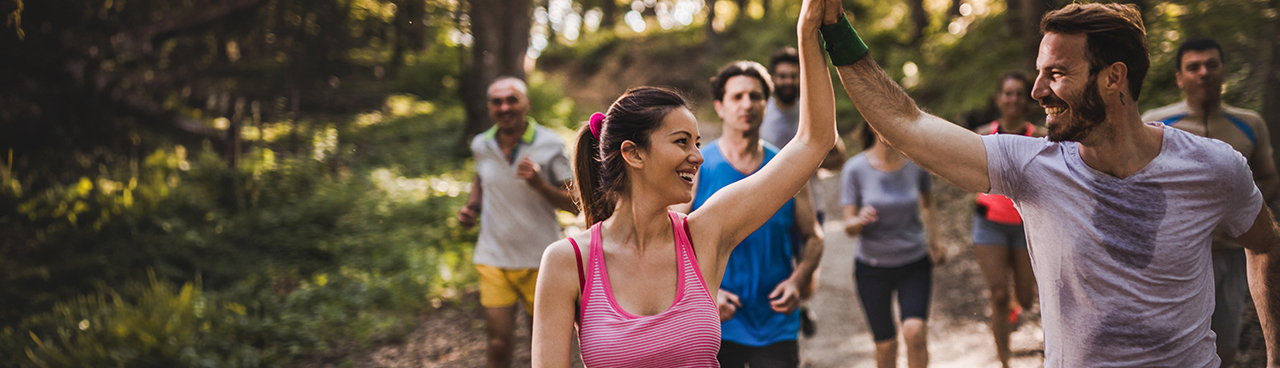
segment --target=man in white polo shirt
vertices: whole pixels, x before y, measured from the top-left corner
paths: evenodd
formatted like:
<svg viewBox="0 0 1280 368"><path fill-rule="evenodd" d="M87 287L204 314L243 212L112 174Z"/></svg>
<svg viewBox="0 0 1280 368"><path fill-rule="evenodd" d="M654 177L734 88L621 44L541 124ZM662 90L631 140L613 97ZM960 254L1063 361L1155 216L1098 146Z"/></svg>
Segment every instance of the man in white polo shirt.
<svg viewBox="0 0 1280 368"><path fill-rule="evenodd" d="M555 212L557 208L577 214L577 209L566 187L572 176L570 163L565 153L563 140L553 131L538 124L526 116L530 107L525 83L513 77L499 77L489 87L487 92L489 113L496 125L474 138L470 146L475 158L476 175L467 205L460 209L458 216L461 225L468 228L475 225L478 216L482 224L473 259L480 277L480 298L485 310L488 338L488 367L511 367L517 301L523 299L526 311L531 315L538 267L545 247L562 236Z"/></svg>

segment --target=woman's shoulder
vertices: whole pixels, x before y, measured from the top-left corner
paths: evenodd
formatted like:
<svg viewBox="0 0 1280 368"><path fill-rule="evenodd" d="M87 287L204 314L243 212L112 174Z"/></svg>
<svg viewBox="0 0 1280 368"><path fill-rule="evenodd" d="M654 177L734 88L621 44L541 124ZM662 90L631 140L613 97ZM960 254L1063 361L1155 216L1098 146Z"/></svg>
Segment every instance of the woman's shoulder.
<svg viewBox="0 0 1280 368"><path fill-rule="evenodd" d="M572 236L564 238L552 243L544 250L542 270L574 270L577 259L574 253L577 252L585 262L589 254L590 238L590 231L584 231Z"/></svg>

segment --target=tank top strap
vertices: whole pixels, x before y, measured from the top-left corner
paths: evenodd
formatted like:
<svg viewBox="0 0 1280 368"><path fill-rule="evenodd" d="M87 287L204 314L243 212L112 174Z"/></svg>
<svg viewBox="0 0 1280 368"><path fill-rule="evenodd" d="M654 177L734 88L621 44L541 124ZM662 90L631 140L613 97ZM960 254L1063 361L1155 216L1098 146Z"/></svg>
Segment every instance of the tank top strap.
<svg viewBox="0 0 1280 368"><path fill-rule="evenodd" d="M679 214L669 210L669 216L671 219L674 232L674 240L677 250L677 255L681 268L681 285L678 287L682 290L691 291L686 289L695 287L699 290L710 293L708 289L699 264L696 251L693 247L689 233L687 218L681 218Z"/></svg>
<svg viewBox="0 0 1280 368"><path fill-rule="evenodd" d="M590 241L588 245L588 253L585 265L585 282L582 286L580 301L580 305L584 314L589 302L597 296L598 286L602 281L602 275L607 278L607 270L602 269L604 265L603 258L603 243L601 229L601 222L598 222L589 229L590 234Z"/></svg>
<svg viewBox="0 0 1280 368"><path fill-rule="evenodd" d="M667 211L672 224L675 245L678 251L677 256L682 258L691 255L693 251L689 235L687 232L687 221L681 218L678 212L671 211Z"/></svg>

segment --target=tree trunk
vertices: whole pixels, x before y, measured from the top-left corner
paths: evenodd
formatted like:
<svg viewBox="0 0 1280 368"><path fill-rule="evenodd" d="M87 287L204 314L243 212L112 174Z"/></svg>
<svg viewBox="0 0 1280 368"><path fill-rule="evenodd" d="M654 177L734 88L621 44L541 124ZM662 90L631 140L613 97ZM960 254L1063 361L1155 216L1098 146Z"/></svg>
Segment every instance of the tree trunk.
<svg viewBox="0 0 1280 368"><path fill-rule="evenodd" d="M908 3L911 8L911 17L914 27L911 34L911 44L916 45L922 39L924 31L930 26L929 15L927 11L924 7L924 0L909 0Z"/></svg>
<svg viewBox="0 0 1280 368"><path fill-rule="evenodd" d="M1023 47L1023 70L1031 70L1035 68L1034 64L1038 53L1040 41L1042 37L1039 28L1040 21L1044 14L1050 10L1051 4L1046 0L1009 0L1010 3L1019 2L1017 7L1019 11L1018 15L1020 28L1018 34L1020 34Z"/></svg>
<svg viewBox="0 0 1280 368"><path fill-rule="evenodd" d="M471 60L464 75L463 92L466 101L468 122L465 133L468 138L482 132L492 124L488 116L486 101L486 86L499 76L510 76L523 79L525 75L523 67L529 45L531 26L531 0L471 0L470 8L471 32L473 39Z"/></svg>
<svg viewBox="0 0 1280 368"><path fill-rule="evenodd" d="M616 0L602 0L601 5L602 16L599 29L612 31L616 24L616 19L618 15L618 8Z"/></svg>

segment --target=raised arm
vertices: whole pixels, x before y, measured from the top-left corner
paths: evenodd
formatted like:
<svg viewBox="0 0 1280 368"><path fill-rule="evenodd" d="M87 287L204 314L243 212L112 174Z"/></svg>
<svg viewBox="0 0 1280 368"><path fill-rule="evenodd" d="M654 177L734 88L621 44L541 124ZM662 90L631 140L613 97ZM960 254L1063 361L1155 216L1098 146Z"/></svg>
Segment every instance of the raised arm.
<svg viewBox="0 0 1280 368"><path fill-rule="evenodd" d="M909 95L888 76L868 54L850 65L838 65L837 70L843 86L854 104L865 119L883 139L921 166L963 189L973 192L986 192L990 189L985 148L979 135L943 119L921 111ZM828 6L839 6L840 0L826 0Z"/></svg>
<svg viewBox="0 0 1280 368"><path fill-rule="evenodd" d="M799 42L801 78L800 123L795 137L760 171L722 189L708 199L702 207L690 214L688 218L695 246L705 249L713 245L718 257L719 272L723 272L724 263L735 246L764 223L805 185L812 174L835 143L836 135L833 87L820 44L818 28L824 21L823 0L804 0L800 22L797 28ZM719 277L708 276L708 282L719 283Z"/></svg>
<svg viewBox="0 0 1280 368"><path fill-rule="evenodd" d="M1280 286L1280 243L1280 232L1267 205L1263 205L1252 227L1238 238L1238 242L1246 248L1249 287L1257 310L1266 346L1268 367L1280 367L1280 324Z"/></svg>

